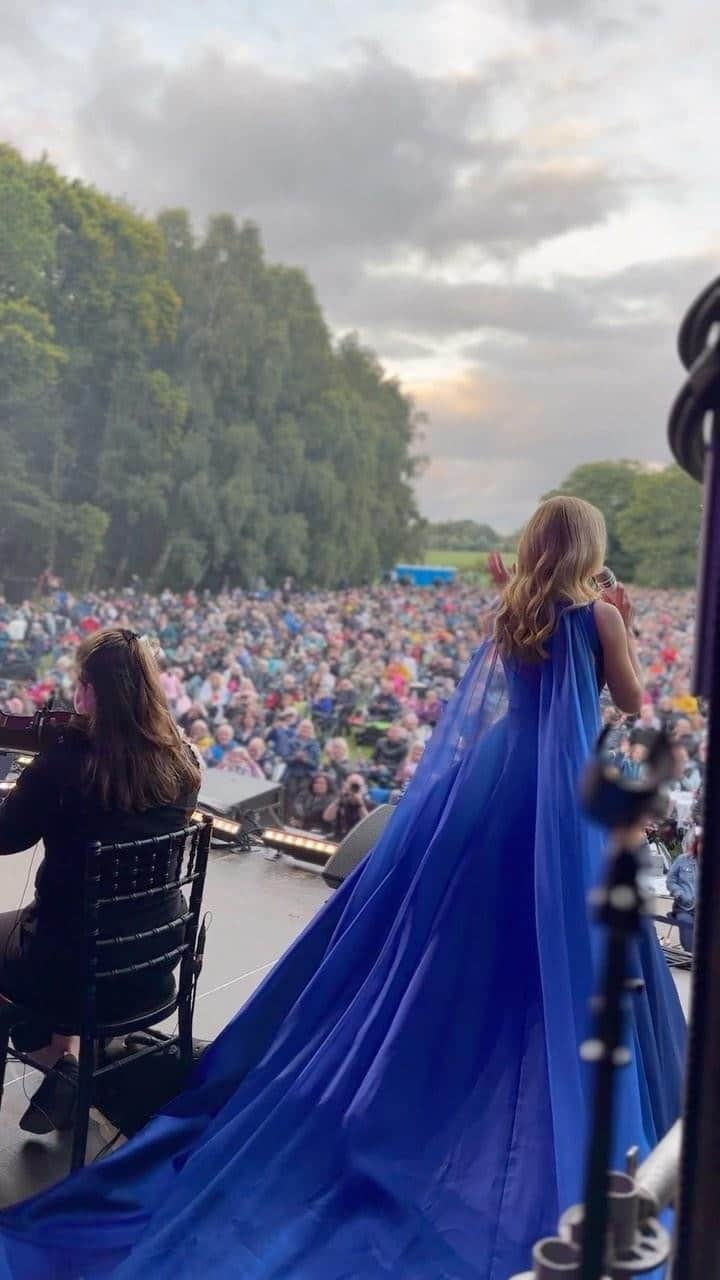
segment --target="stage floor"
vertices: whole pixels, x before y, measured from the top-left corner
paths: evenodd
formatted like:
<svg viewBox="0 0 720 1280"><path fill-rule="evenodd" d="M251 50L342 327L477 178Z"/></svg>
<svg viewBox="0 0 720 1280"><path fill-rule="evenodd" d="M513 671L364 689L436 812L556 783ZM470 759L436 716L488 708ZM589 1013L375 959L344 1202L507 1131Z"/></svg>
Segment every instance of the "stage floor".
<svg viewBox="0 0 720 1280"><path fill-rule="evenodd" d="M293 866L282 859L268 860L262 852L241 854L219 850L212 852L206 881L205 908L212 916L195 1014L195 1033L198 1039L213 1039L236 1013L275 962L331 893L319 875ZM10 1063L0 1117L0 1205L6 1205L28 1196L65 1176L69 1161L69 1137L56 1135L41 1139L29 1138L16 1125L27 1104L26 1096L36 1088L39 1076ZM34 872L39 856L28 853L2 858L0 881L0 911L10 910L31 897ZM88 1146L88 1161L100 1153L113 1132L92 1123ZM689 973L673 970L685 1009L689 998Z"/></svg>
<svg viewBox="0 0 720 1280"><path fill-rule="evenodd" d="M220 848L211 852L203 907L213 917L208 931L204 965L199 985L194 1024L196 1038L212 1040L229 1021L331 892L318 874L289 865L284 859L270 860L261 852L226 853ZM70 1138L58 1135L40 1139L27 1137L17 1125L40 1076L22 1067L9 1062L0 1118L0 1207L21 1199L60 1179L68 1170ZM14 855L0 860L0 911L7 911L32 898L32 883L40 852L32 865L32 853ZM88 1161L100 1152L114 1131L103 1132L92 1122L88 1145Z"/></svg>

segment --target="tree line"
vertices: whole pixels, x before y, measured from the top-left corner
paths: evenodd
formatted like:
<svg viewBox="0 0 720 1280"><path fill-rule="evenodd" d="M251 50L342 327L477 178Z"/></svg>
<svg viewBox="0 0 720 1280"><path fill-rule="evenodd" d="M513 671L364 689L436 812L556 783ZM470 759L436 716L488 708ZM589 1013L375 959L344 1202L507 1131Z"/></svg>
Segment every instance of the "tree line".
<svg viewBox="0 0 720 1280"><path fill-rule="evenodd" d="M490 552L508 543L489 525L470 519L463 519L433 523L428 522L423 531L424 546L440 550L455 551Z"/></svg>
<svg viewBox="0 0 720 1280"><path fill-rule="evenodd" d="M290 574L299 584L330 585L373 578L401 556L417 554L421 527L412 487L419 418L411 401L354 337L333 343L310 282L302 271L266 262L257 226L220 214L198 238L185 210L172 210L151 221L79 181L68 181L45 161L27 163L10 147L0 147L0 468L4 487L0 532L0 578L32 581L47 569L77 588L126 584L135 574L152 589L275 583Z"/></svg>

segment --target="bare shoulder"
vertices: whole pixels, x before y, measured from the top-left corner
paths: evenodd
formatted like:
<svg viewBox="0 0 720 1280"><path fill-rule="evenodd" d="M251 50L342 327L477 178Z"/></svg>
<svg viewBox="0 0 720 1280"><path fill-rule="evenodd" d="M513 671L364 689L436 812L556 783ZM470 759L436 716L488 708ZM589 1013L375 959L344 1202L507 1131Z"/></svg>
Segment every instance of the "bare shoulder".
<svg viewBox="0 0 720 1280"><path fill-rule="evenodd" d="M597 626L601 639L613 640L618 637L624 637L625 629L622 617L615 605L603 600L598 600L594 606L594 614Z"/></svg>

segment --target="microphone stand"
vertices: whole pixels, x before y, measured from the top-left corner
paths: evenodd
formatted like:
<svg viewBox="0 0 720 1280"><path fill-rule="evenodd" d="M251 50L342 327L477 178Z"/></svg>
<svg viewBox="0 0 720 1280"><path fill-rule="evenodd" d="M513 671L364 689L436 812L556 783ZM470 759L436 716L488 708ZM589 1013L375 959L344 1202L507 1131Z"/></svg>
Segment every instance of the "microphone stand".
<svg viewBox="0 0 720 1280"><path fill-rule="evenodd" d="M627 961L630 942L641 928L642 896L639 881L641 853L646 844L644 819L663 810L661 789L672 777L673 756L670 741L664 733L657 734L649 753L645 777L633 783L623 779L616 767L603 761L603 747L609 733L606 729L599 741L596 756L587 769L582 782L582 800L588 816L613 831L606 885L593 896L598 920L607 927L608 937L602 993L597 1002L597 1035L582 1046L581 1055L586 1062L597 1063L591 1135L586 1169L585 1200L579 1280L602 1280L607 1257L618 1247L627 1247L628 1239L616 1239L618 1222L612 1223L609 1194L613 1175L608 1176L614 1133L615 1071L630 1062L630 1052L623 1042L629 994L642 988L642 980L627 978ZM615 1228L608 1239L610 1226Z"/></svg>
<svg viewBox="0 0 720 1280"><path fill-rule="evenodd" d="M598 919L607 927L608 939L601 996L596 999L597 1021L594 1036L581 1047L583 1060L596 1065L593 1115L587 1161L584 1204L571 1207L562 1217L558 1237L538 1242L534 1255L536 1280L548 1280L556 1275L575 1280L605 1280L609 1277L648 1274L668 1258L670 1238L653 1216L643 1223L639 1236L640 1217L635 1186L631 1173L608 1172L614 1135L615 1072L630 1062L630 1053L623 1041L628 1002L643 983L626 975L629 944L641 927L642 899L639 878L646 839L644 818L663 809L661 790L672 774L673 757L670 741L664 733L656 734L642 779L626 780L604 751L609 732L606 728L580 784L583 806L589 817L612 832L605 885L592 896Z"/></svg>

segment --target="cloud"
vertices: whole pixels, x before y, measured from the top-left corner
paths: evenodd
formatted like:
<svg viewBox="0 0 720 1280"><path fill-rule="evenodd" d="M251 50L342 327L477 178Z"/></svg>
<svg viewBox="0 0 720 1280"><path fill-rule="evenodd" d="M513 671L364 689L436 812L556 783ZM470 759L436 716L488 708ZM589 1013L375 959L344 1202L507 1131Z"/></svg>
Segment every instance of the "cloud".
<svg viewBox="0 0 720 1280"><path fill-rule="evenodd" d="M542 331L537 325L541 312L520 305L509 321L514 342L496 335L468 347L466 356L477 363L461 376L413 388L429 417L425 449L434 462L420 484L421 499L436 518L450 518L453 513L472 514L471 504L478 493L478 519L489 513L504 533L517 526L533 503L581 461L631 457L647 461L669 461L666 431L668 412L684 376L675 349L676 333L685 308L718 268L718 259L707 254L634 267L598 281L566 280L552 293L549 314L560 322ZM569 319L581 295L585 303L579 325L573 326Z"/></svg>
<svg viewBox="0 0 720 1280"><path fill-rule="evenodd" d="M606 0L520 0L520 8L533 23L576 26L585 22L595 33L601 33L605 36L621 36L632 29L632 21L638 17L654 16L657 7L651 3L641 3L631 12L628 6L610 3Z"/></svg>
<svg viewBox="0 0 720 1280"><path fill-rule="evenodd" d="M488 284L481 281L455 283L416 274L388 273L378 277L366 277L358 282L352 299L356 323L373 330L380 328L412 329L418 335L443 338L482 330L501 331L509 335L524 335L574 331L588 322L593 310L580 285L570 283L564 290L521 283Z"/></svg>
<svg viewBox="0 0 720 1280"><path fill-rule="evenodd" d="M571 229L595 224L624 206L629 190L606 165L539 162L521 153L513 139L498 139L491 117L497 93L506 93L525 66L503 61L501 87L493 64L475 75L426 76L388 60L379 50L367 49L349 66L321 70L306 78L271 71L251 61L210 49L176 66L153 62L141 47L117 42L99 53L95 71L97 87L78 115L78 146L84 168L100 183L153 211L166 204L184 203L201 219L221 209L259 221L271 255L309 266L327 294L341 293L371 259L396 253L418 253L430 260L443 260L472 244L490 257L506 258Z"/></svg>

